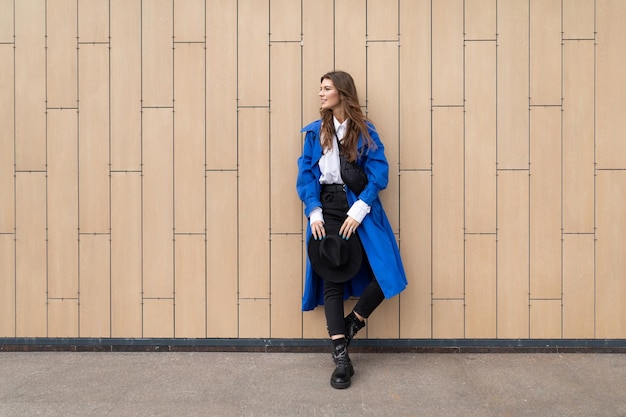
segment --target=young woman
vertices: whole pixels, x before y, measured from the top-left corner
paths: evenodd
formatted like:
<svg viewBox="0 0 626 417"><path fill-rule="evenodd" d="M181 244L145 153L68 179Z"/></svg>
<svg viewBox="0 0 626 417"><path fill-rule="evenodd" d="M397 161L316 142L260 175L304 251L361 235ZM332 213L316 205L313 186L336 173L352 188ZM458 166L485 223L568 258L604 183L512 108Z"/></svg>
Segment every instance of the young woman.
<svg viewBox="0 0 626 417"><path fill-rule="evenodd" d="M388 185L388 164L384 154L384 147L374 126L366 118L361 110L353 78L347 72L335 71L322 75L319 96L321 103L321 118L301 129L306 133L302 154L298 161L297 193L304 204L304 211L309 220L306 234L309 250L302 307L303 311L312 310L318 305L324 305L328 330L331 338L331 350L335 366L330 383L335 388L349 388L354 370L347 351L351 340L365 325L365 321L384 299L395 296L406 287L407 281L395 237L378 195ZM327 272L321 277L311 261L311 246L316 243L322 249L320 242L336 235L347 241L353 239L362 247L361 260L356 274L345 281L345 277L333 277L333 268L326 268ZM341 173L342 159L356 163L364 172L368 182L363 189L356 191L345 185ZM343 301L351 296L360 297L352 312L345 319ZM345 275L345 270L338 271L337 275ZM329 240L329 247L338 246Z"/></svg>

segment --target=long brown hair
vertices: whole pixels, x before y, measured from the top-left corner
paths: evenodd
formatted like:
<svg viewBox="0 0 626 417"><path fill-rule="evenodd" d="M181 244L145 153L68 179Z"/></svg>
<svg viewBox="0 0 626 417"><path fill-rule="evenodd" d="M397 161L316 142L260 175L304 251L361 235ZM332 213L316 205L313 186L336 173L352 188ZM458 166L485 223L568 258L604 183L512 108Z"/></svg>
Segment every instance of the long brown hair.
<svg viewBox="0 0 626 417"><path fill-rule="evenodd" d="M365 146L374 149L377 147L369 135L367 124L367 119L363 113L360 106L356 87L353 79L351 75L342 71L334 71L324 74L320 80L321 83L325 79L331 80L340 95L341 101L346 118L350 120L342 142L341 153L346 156L349 161L355 161L357 156L357 149L359 134L363 137ZM333 139L335 135L335 130L332 110L328 109L324 110L320 110L322 122L321 144L323 149L330 149L333 145Z"/></svg>

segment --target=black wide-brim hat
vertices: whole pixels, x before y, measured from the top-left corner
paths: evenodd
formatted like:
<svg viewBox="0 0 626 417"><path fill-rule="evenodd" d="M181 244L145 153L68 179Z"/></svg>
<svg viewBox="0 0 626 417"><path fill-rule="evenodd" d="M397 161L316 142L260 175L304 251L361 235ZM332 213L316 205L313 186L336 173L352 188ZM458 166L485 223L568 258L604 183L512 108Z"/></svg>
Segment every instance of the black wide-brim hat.
<svg viewBox="0 0 626 417"><path fill-rule="evenodd" d="M348 240L343 239L339 234L339 226L332 226L325 225L327 236L320 240L315 240L312 236L309 240L308 245L308 254L313 270L324 279L332 282L339 283L347 281L354 277L361 267L362 261L362 250L360 240L355 232Z"/></svg>

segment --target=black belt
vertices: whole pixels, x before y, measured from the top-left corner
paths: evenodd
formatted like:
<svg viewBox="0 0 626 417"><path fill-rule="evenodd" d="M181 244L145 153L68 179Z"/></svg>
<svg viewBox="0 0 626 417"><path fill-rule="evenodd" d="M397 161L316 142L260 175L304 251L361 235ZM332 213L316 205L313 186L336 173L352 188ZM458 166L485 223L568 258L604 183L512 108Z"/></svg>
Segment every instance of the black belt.
<svg viewBox="0 0 626 417"><path fill-rule="evenodd" d="M321 191L324 192L344 192L345 190L344 185L342 184L321 184Z"/></svg>

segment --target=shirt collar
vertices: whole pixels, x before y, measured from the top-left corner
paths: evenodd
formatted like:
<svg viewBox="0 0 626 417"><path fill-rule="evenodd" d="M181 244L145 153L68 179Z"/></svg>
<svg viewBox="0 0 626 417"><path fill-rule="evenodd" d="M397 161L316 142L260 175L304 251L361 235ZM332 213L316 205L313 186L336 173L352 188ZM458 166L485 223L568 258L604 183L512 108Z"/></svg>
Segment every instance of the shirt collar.
<svg viewBox="0 0 626 417"><path fill-rule="evenodd" d="M349 119L346 118L343 123L340 123L337 118L333 116L335 131L338 132L340 127L343 127L344 133L346 129Z"/></svg>

